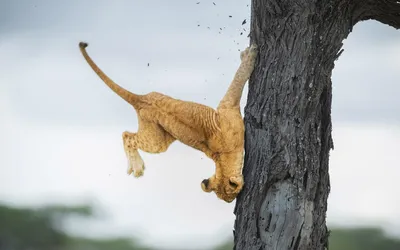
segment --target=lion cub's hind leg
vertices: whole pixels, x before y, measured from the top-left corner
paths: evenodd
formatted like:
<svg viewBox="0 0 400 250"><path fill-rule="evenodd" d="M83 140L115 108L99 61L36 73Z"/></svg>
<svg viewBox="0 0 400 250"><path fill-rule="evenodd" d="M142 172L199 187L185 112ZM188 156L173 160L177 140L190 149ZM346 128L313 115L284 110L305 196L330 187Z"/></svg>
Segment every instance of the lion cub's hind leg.
<svg viewBox="0 0 400 250"><path fill-rule="evenodd" d="M139 149L145 152L152 153L158 153L165 152L169 146L175 139L160 126L158 124L144 120L143 118L139 117L139 128L137 133L124 132L123 135L124 150L125 150L128 160L128 168L127 172L129 175L133 173L134 177L141 177L144 173L145 165L142 158L137 150Z"/></svg>
<svg viewBox="0 0 400 250"><path fill-rule="evenodd" d="M143 175L145 167L144 164L143 160L138 151L137 133L134 133L124 132L122 136L123 138L123 142L124 148L128 162L127 174L130 175L133 173L134 177L139 177Z"/></svg>

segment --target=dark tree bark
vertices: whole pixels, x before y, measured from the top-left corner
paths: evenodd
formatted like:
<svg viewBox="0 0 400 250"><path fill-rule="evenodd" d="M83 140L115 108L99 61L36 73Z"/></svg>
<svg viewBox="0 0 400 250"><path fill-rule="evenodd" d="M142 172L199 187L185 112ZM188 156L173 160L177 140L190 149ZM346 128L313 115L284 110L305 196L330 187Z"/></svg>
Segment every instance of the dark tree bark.
<svg viewBox="0 0 400 250"><path fill-rule="evenodd" d="M363 20L374 19L397 28L400 28L400 3L390 0L252 0L251 41L259 46L259 57L249 84L248 100L245 110L246 139L245 146L245 162L243 171L245 182L244 188L237 198L235 210L236 217L234 234L236 250L245 250L274 249L278 250L293 249L321 250L327 248L329 234L326 224L327 199L330 189L328 169L329 165L329 153L333 146L331 135L331 76L335 61L341 53L342 42L348 35L356 23Z"/></svg>

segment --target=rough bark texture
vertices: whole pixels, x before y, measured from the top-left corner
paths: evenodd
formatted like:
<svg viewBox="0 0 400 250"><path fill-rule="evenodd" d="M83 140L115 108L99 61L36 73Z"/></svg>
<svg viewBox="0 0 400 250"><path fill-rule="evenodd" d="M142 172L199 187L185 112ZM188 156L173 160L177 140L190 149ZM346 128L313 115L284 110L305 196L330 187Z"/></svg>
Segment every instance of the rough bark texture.
<svg viewBox="0 0 400 250"><path fill-rule="evenodd" d="M245 185L237 200L235 210L236 217L234 234L236 250L284 249L297 249L318 250L327 248L329 233L326 226L327 199L330 189L328 169L329 165L329 152L333 145L331 134L331 75L335 61L341 53L342 42L351 31L354 24L362 20L375 19L397 28L400 24L400 8L397 1L380 0L252 0L251 41L259 46L259 56L255 70L249 83L249 91L245 115L246 137L245 148L246 152L244 170Z"/></svg>

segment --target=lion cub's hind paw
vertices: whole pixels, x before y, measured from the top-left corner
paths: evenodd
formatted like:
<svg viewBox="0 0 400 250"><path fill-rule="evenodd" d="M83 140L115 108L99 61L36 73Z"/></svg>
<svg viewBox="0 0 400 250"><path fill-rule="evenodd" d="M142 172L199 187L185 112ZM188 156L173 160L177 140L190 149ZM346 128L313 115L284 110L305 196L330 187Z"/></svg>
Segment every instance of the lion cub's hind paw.
<svg viewBox="0 0 400 250"><path fill-rule="evenodd" d="M143 176L145 168L145 166L143 161L141 158L139 159L131 157L128 160L128 165L127 174L130 175L133 173L133 176L137 178Z"/></svg>
<svg viewBox="0 0 400 250"><path fill-rule="evenodd" d="M144 169L139 169L141 170L137 170L133 172L133 176L137 178L141 177L141 175L142 177L144 173Z"/></svg>

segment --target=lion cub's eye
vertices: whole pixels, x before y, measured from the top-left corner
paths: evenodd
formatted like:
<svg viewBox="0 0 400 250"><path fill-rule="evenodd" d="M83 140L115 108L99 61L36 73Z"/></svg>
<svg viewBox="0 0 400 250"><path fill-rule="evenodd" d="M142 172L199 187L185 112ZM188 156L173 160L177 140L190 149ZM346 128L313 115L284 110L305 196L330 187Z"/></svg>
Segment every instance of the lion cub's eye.
<svg viewBox="0 0 400 250"><path fill-rule="evenodd" d="M237 184L229 180L229 185L234 188L237 188L239 186Z"/></svg>

